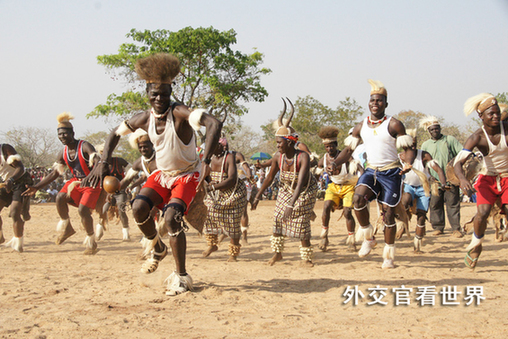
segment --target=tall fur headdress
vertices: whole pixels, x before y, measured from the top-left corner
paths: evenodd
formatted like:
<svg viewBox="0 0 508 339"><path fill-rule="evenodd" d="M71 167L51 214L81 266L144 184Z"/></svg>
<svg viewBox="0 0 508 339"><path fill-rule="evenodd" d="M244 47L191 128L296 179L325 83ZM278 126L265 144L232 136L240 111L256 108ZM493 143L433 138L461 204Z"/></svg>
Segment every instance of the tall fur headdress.
<svg viewBox="0 0 508 339"><path fill-rule="evenodd" d="M482 93L468 99L464 105L464 112L466 116L470 115L474 110L479 114L483 113L487 109L497 104L497 100L492 94L488 93Z"/></svg>
<svg viewBox="0 0 508 339"><path fill-rule="evenodd" d="M147 132L140 128L139 128L129 136L129 142L130 146L134 149L139 150L139 148L138 143L144 141L150 141Z"/></svg>
<svg viewBox="0 0 508 339"><path fill-rule="evenodd" d="M180 62L178 58L168 53L157 53L138 60L135 66L135 70L140 78L148 83L165 84L171 84L180 71Z"/></svg>
<svg viewBox="0 0 508 339"><path fill-rule="evenodd" d="M318 135L322 140L323 145L324 144L328 144L330 143L337 142L337 138L339 131L338 127L332 126L324 126L319 130Z"/></svg>
<svg viewBox="0 0 508 339"><path fill-rule="evenodd" d="M290 111L288 119L284 121L283 118L286 112L287 105L285 100L282 98L284 105L283 111L281 113L277 121L277 129L275 135L276 136L288 138L286 137L297 137L296 132L290 125L291 119L293 118L294 112L294 107L291 101L287 98L286 98L289 103L291 107L291 111Z"/></svg>
<svg viewBox="0 0 508 339"><path fill-rule="evenodd" d="M426 130L432 126L436 125L440 125L440 123L437 117L428 115L424 118L420 120L420 127Z"/></svg>
<svg viewBox="0 0 508 339"><path fill-rule="evenodd" d="M71 113L67 112L63 112L57 116L57 120L58 124L57 128L66 128L73 129L73 125L70 122L70 120L74 119L74 117Z"/></svg>
<svg viewBox="0 0 508 339"><path fill-rule="evenodd" d="M387 91L384 85L381 81L371 80L373 79L368 79L368 81L371 86L371 90L370 95L380 94L386 96L387 98Z"/></svg>

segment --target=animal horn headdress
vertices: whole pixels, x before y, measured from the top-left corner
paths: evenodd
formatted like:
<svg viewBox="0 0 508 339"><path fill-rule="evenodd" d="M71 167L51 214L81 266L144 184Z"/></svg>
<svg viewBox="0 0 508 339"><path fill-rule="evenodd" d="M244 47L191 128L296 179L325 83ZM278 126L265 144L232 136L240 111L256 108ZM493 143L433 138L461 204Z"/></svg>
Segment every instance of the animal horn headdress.
<svg viewBox="0 0 508 339"><path fill-rule="evenodd" d="M166 53L157 53L138 60L135 66L135 70L139 77L147 83L164 84L171 84L174 79L180 72L180 62L178 58L173 55Z"/></svg>
<svg viewBox="0 0 508 339"><path fill-rule="evenodd" d="M468 99L464 105L464 112L467 117L470 114L475 111L479 114L483 113L487 109L497 104L498 104L497 99L492 94L488 93L482 93Z"/></svg>
<svg viewBox="0 0 508 339"><path fill-rule="evenodd" d="M298 136L295 130L289 125L292 119L294 114L294 107L291 101L287 98L285 99L289 102L291 109L288 119L284 121L283 118L286 112L287 106L286 102L284 98L282 98L284 105L283 111L281 113L277 121L277 128L275 136L282 137L296 142L298 140Z"/></svg>
<svg viewBox="0 0 508 339"><path fill-rule="evenodd" d="M70 120L74 119L74 117L71 113L67 112L63 112L57 116L58 125L57 128L66 128L73 129L73 125L70 122Z"/></svg>

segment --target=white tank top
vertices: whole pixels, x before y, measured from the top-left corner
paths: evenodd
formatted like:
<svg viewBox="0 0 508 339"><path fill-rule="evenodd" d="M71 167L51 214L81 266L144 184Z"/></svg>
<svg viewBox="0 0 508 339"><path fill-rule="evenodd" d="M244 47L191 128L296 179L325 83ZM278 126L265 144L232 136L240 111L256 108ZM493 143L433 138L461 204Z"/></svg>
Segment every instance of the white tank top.
<svg viewBox="0 0 508 339"><path fill-rule="evenodd" d="M506 141L506 137L504 131L503 123L501 121L501 136L500 141L498 145L494 145L485 131L484 127L482 125L482 129L486 137L489 147L489 151L488 155L484 156L484 164L487 170L487 175L492 176L496 176L502 173L508 173L508 149Z"/></svg>
<svg viewBox="0 0 508 339"><path fill-rule="evenodd" d="M0 146L0 175L4 181L5 181L9 178L14 174L15 168L7 164L7 162L4 154L2 149L3 145L1 143Z"/></svg>
<svg viewBox="0 0 508 339"><path fill-rule="evenodd" d="M424 172L428 179L430 175L428 171L423 165L422 154L423 154L422 150L417 150L417 155L414 161L412 166L413 168L422 172ZM422 184L417 174L412 171L407 172L403 181L406 184L413 186L421 186Z"/></svg>
<svg viewBox="0 0 508 339"><path fill-rule="evenodd" d="M340 173L336 175L330 175L330 179L334 184L341 185L353 185L357 183L358 177L349 173L348 172L347 164L350 162L346 162L341 165ZM325 153L323 164L324 169L326 170L328 164L327 163L327 159L328 155L329 154Z"/></svg>
<svg viewBox="0 0 508 339"><path fill-rule="evenodd" d="M388 165L398 160L398 157L396 143L396 138L395 138L389 134L388 127L392 117L387 115L388 118L378 126L374 128L369 127L367 123L367 118L365 118L360 133L361 138L365 146L367 157L368 165L375 168Z"/></svg>
<svg viewBox="0 0 508 339"><path fill-rule="evenodd" d="M175 131L172 113L173 109L171 109L166 119L166 125L162 134L157 134L154 115L150 113L148 132L149 137L153 145L157 155L156 158L157 169L164 171L182 171L189 172L193 166L197 172L199 171L198 167L199 163L199 157L196 151L195 135L194 134L188 144L183 143Z"/></svg>

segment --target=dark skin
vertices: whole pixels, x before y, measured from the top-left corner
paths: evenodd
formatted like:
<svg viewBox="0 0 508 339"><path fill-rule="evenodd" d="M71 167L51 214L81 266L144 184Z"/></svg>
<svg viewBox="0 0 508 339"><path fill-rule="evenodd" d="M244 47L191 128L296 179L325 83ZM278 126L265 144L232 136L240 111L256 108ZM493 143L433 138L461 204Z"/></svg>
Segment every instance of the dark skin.
<svg viewBox="0 0 508 339"><path fill-rule="evenodd" d="M103 176L107 173L106 168L107 162L111 157L113 150L117 146L120 136L116 135L116 128L107 137L101 161L83 181L82 185L96 187L102 180ZM146 91L151 105L156 114L164 114L170 109L172 88L170 84L147 84ZM186 105L177 105L172 112L174 127L177 135L184 144L188 144L194 135L194 131L189 123L189 117L191 112ZM154 220L150 215L149 203L137 198L132 205L134 218L138 222L145 222L138 227L148 239L153 239L157 233ZM185 232L181 232L175 237L170 237L170 243L175 261L177 274L186 274L185 262L186 242ZM206 127L206 145L217 145L222 127L222 123L210 115L205 113L201 117L200 124ZM140 128L148 132L150 111L146 111L135 115L127 121L134 130ZM182 226L174 219L176 210L171 208L165 212L165 221L172 233L178 232ZM140 193L150 199L156 207L163 202L163 198L153 189L146 187L141 189ZM162 134L166 126L166 120L171 117L167 115L155 121L156 133ZM204 178L209 175L210 169L207 164L202 163L201 177L197 190L203 185ZM169 203L175 203L182 206L184 211L187 207L185 202L177 198L171 198ZM204 152L204 159L211 158L212 147L207 147ZM161 252L164 245L158 242L154 248L155 252Z"/></svg>
<svg viewBox="0 0 508 339"><path fill-rule="evenodd" d="M428 131L430 135L432 140L438 140L442 137L441 130L441 126L439 125L433 125L428 128Z"/></svg>
<svg viewBox="0 0 508 339"><path fill-rule="evenodd" d="M136 160L133 164L131 168L134 170L142 173L142 176L133 182L132 188L138 186L146 180L146 176L144 172L142 164L143 158L150 159L154 153L153 145L149 140L145 140L138 143L138 149L142 156ZM135 178L123 178L120 183L120 190L125 189ZM146 163L148 169L150 173L154 172L157 168L155 159L155 155L154 157L147 165Z"/></svg>
<svg viewBox="0 0 508 339"><path fill-rule="evenodd" d="M209 192L213 192L218 190L225 191L235 186L238 178L237 173L236 162L234 154L229 153L225 160L224 166L224 170L227 174L227 178L219 182L211 181L205 184L206 190ZM210 164L211 171L220 173L222 169L222 164L227 153L227 148L219 144L214 151L211 163ZM203 257L208 257L212 252L217 251L218 247L213 245L203 252ZM231 238L231 243L235 245L240 245L240 238ZM227 261L236 261L236 257L231 256Z"/></svg>
<svg viewBox="0 0 508 339"><path fill-rule="evenodd" d="M426 211L417 208L417 224L424 227L417 227L415 232L417 236L424 237L425 233ZM438 174L441 184L444 188L446 185L446 178L444 172L438 164L433 163L431 167ZM408 210L412 204L412 198L411 194L404 192L402 196L401 201L405 209ZM424 167L426 167L428 162L432 161L432 157L427 151L422 151L422 162ZM402 153L400 157L404 163L406 154ZM416 138L412 148L416 150Z"/></svg>
<svg viewBox="0 0 508 339"><path fill-rule="evenodd" d="M23 208L23 201L12 201L10 208L10 213L9 213L13 220L13 224L14 236L19 238L23 236L24 230L24 223L25 223L21 217L21 213ZM8 165L14 168L14 172L12 176L11 175L12 180L8 179L5 183L5 188L8 193L10 193L13 186L13 182L21 178L25 171L24 167L21 161L16 160L12 164ZM6 160L9 156L13 156L17 154L16 150L11 145L7 144L2 144L2 152ZM0 200L0 213L6 205L6 201ZM3 222L0 216L0 230L2 230L2 226Z"/></svg>
<svg viewBox="0 0 508 339"><path fill-rule="evenodd" d="M507 139L508 122L500 120L501 114L499 106L496 104L478 115L482 121L484 128L491 142L495 145L499 145L501 138ZM477 213L473 222L474 228L474 232L478 237L482 237L485 233L488 217L492 208L491 204L477 204ZM489 149L487 138L481 127L469 137L464 145L465 149L473 150L476 147L484 156L488 155ZM460 181L460 187L469 197L475 191L471 183L466 178L462 167L467 159L463 159L454 165L454 171ZM481 243L470 252L470 257L474 259L480 256L482 249ZM504 204L501 209L508 215L508 205ZM503 124L505 135L501 135L501 122ZM475 267L476 263L468 259L470 263L471 267Z"/></svg>
<svg viewBox="0 0 508 339"><path fill-rule="evenodd" d="M366 228L370 223L370 216L367 208L363 208L371 198L375 195L367 186L359 186L355 189L354 202L355 214L360 225ZM385 110L388 106L387 97L379 94L370 95L369 105L370 117L373 122L384 118L385 114ZM388 127L388 131L392 137L396 138L400 136L406 135L405 126L398 120L392 117ZM352 155L353 151L348 145L340 154L331 166L329 170L334 170L348 160ZM383 214L384 224L391 225L395 223L395 208L382 204ZM396 232L396 227L386 227L384 234L386 244L394 244ZM415 157L415 150L408 148L404 152L406 153L405 158L408 164L413 164ZM360 133L364 123L359 123L353 128L352 137L361 138ZM402 170L401 175L410 170L410 165ZM368 123L368 128L374 128L378 126Z"/></svg>
<svg viewBox="0 0 508 339"><path fill-rule="evenodd" d="M327 157L326 162L328 164L333 163L334 159L341 153L337 148L337 142L332 142L324 145L327 153L324 156L318 163L318 168L323 168L324 164L325 157ZM328 200L324 202L322 217L322 224L325 228L329 226L330 217L331 213L337 206L333 200ZM349 234L350 233L355 231L355 221L352 215L352 211L351 207L344 207L344 216L346 220L346 226ZM318 247L322 250L326 251L329 241L327 235L321 242ZM329 172L330 175L336 175L340 174L341 168L337 167L333 173Z"/></svg>
<svg viewBox="0 0 508 339"><path fill-rule="evenodd" d="M58 128L58 137L62 144L68 147L68 152L71 159L75 158L78 144L78 140L74 138L74 133L73 129L67 128ZM85 205L79 204L78 209L82 224L85 229L86 233L90 236L94 234L93 221L90 208L86 207ZM56 197L56 201L57 211L61 219L69 219L69 209L68 205L71 201L71 198L65 193L59 192ZM40 189L44 188L59 177L60 175L56 169L52 171L37 184L27 189L22 195L33 195ZM95 148L88 142L84 141L82 148L85 159L89 159L92 154L95 153ZM58 154L56 162L67 167L62 150ZM69 223L69 227L73 227Z"/></svg>
<svg viewBox="0 0 508 339"><path fill-rule="evenodd" d="M256 196L252 205L251 210L255 210L262 196L262 194L272 183L280 167L280 155L285 154L287 160L298 161L297 168L299 168L298 175L298 179L295 185L292 198L286 208L283 216L283 220L288 220L292 217L293 209L288 206L294 206L300 194L309 181L310 171L310 158L308 153L299 150L295 150L294 146L294 142L285 139L281 137L276 137L277 147L278 151L271 160L271 165L270 170ZM273 265L276 261L280 261L282 258L282 253L275 253L273 257L269 260L269 265ZM294 171L294 162L290 164L284 162L281 168L285 171ZM301 244L303 247L307 247L311 246L310 240L301 240ZM274 234L274 236L282 236L282 234ZM313 265L310 261L305 264Z"/></svg>

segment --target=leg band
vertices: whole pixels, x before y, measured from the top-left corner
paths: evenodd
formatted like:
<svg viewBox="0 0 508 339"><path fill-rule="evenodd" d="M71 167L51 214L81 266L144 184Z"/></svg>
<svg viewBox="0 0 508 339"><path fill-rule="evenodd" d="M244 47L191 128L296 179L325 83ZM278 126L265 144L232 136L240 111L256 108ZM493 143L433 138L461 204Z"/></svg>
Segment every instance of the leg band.
<svg viewBox="0 0 508 339"><path fill-rule="evenodd" d="M184 212L185 212L184 208L181 204L175 203L168 203L164 208L162 212L162 217L169 208L175 210L174 219L174 220L181 225L180 229L173 233L169 232L168 233L170 237L177 237L180 233L188 231L188 227L183 218Z"/></svg>
<svg viewBox="0 0 508 339"><path fill-rule="evenodd" d="M360 211L364 209L368 206L367 202L363 207L358 208L355 206L354 205L354 210L356 211Z"/></svg>
<svg viewBox="0 0 508 339"><path fill-rule="evenodd" d="M284 249L284 236L274 236L272 235L270 239L271 241L271 247L273 252L278 253L282 253Z"/></svg>
<svg viewBox="0 0 508 339"><path fill-rule="evenodd" d="M146 196L139 194L135 197L135 198L131 200L131 207L135 200L139 199L145 202L149 205L149 210L151 210L154 206L153 201L152 203L151 199Z"/></svg>
<svg viewBox="0 0 508 339"><path fill-rule="evenodd" d="M228 254L231 256L236 257L239 255L240 251L241 245L235 245L230 243L229 246L228 250Z"/></svg>
<svg viewBox="0 0 508 339"><path fill-rule="evenodd" d="M300 245L300 251L301 259L305 261L312 261L312 258L313 250L312 246L306 247L302 247L304 246Z"/></svg>
<svg viewBox="0 0 508 339"><path fill-rule="evenodd" d="M207 240L207 245L211 247L213 246L217 246L218 244L218 238L217 234L205 234L206 242Z"/></svg>
<svg viewBox="0 0 508 339"><path fill-rule="evenodd" d="M383 251L383 259L389 259L394 260L395 258L395 245L393 244L386 244Z"/></svg>
<svg viewBox="0 0 508 339"><path fill-rule="evenodd" d="M466 249L466 251L469 251L482 244L484 237L483 235L481 238L478 238L476 234L474 232L471 241L471 242L469 245Z"/></svg>

